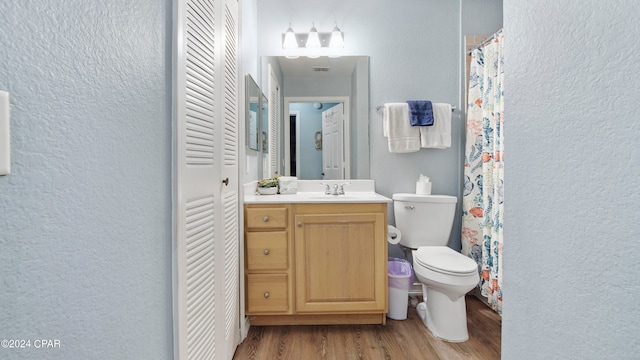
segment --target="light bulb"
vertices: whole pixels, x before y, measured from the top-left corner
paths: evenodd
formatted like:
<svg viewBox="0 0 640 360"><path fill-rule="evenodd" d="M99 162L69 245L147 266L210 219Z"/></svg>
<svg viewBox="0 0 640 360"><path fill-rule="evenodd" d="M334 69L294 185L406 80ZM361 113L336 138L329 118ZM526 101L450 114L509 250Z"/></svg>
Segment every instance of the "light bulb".
<svg viewBox="0 0 640 360"><path fill-rule="evenodd" d="M298 44L296 38L295 32L293 30L291 26L291 24L289 24L289 28L286 30L282 47L285 49L293 49L298 48Z"/></svg>
<svg viewBox="0 0 640 360"><path fill-rule="evenodd" d="M333 28L330 43L329 47L333 48L343 48L344 46L344 42L341 31L340 30L337 25Z"/></svg>
<svg viewBox="0 0 640 360"><path fill-rule="evenodd" d="M306 44L306 48L320 48L321 46L318 33L314 23L312 23L312 27L310 30Z"/></svg>

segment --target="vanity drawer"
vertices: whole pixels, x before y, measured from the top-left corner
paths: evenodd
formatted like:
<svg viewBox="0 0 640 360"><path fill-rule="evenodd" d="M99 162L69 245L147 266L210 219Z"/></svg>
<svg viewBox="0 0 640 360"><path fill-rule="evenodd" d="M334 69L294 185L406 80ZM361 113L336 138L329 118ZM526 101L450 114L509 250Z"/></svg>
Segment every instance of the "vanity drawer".
<svg viewBox="0 0 640 360"><path fill-rule="evenodd" d="M276 207L270 208L262 207L260 208L246 208L245 221L248 229L274 229L285 228L287 224L287 209L282 207Z"/></svg>
<svg viewBox="0 0 640 360"><path fill-rule="evenodd" d="M277 312L287 312L289 309L287 278L287 274L247 274L247 312L251 314Z"/></svg>
<svg viewBox="0 0 640 360"><path fill-rule="evenodd" d="M288 258L287 235L286 231L278 231L276 232L249 232L246 234L247 260L247 270L286 270L288 267Z"/></svg>

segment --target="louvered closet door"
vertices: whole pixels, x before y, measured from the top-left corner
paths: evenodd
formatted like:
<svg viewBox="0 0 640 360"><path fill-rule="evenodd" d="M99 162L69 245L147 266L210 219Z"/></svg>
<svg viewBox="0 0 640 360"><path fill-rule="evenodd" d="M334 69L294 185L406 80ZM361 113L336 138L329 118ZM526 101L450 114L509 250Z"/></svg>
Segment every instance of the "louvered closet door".
<svg viewBox="0 0 640 360"><path fill-rule="evenodd" d="M226 7L223 0L178 0L174 9L174 120L175 142L174 165L174 188L175 286L174 291L175 351L177 359L232 359L237 341L237 305L237 301L238 275L237 142L237 118L232 109L237 113L237 79L234 84L227 72L234 67L228 63L237 63L237 51L227 57L227 41L236 42L229 48L237 49L236 30L233 37L224 33L229 11L235 11L231 18L237 18L237 9Z"/></svg>
<svg viewBox="0 0 640 360"><path fill-rule="evenodd" d="M239 228L238 198L239 188L238 182L239 96L239 75L238 4L237 0L225 0L222 34L223 35L222 70L224 77L222 104L223 134L223 150L222 173L224 178L229 180L227 186L223 187L224 239L224 271L225 325L224 329L225 349L229 350L225 359L231 359L236 346L239 342Z"/></svg>

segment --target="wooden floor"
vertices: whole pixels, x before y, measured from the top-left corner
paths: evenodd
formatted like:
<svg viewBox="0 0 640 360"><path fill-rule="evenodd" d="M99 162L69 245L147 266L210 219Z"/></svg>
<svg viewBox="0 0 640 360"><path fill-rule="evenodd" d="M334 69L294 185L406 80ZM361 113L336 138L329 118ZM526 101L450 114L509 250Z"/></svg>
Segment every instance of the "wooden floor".
<svg viewBox="0 0 640 360"><path fill-rule="evenodd" d="M424 325L413 307L409 307L407 320L402 321L388 320L386 325L341 325L319 326L252 326L245 341L238 347L233 359L237 360L254 359L263 360L281 359L304 360L327 359L337 360L358 359L426 359L465 360L469 359L486 360L500 359L501 339L501 317L474 296L466 296L469 338L465 343L451 343L440 340L433 336Z"/></svg>

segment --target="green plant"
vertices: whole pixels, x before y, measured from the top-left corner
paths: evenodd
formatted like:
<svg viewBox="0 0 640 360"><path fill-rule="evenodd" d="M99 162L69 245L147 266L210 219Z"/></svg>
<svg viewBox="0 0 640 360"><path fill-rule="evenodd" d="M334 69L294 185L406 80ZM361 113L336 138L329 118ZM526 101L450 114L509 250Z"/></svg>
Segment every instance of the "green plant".
<svg viewBox="0 0 640 360"><path fill-rule="evenodd" d="M278 185L278 177L276 174L276 176L269 178L263 179L258 181L258 187L264 188L277 187Z"/></svg>

